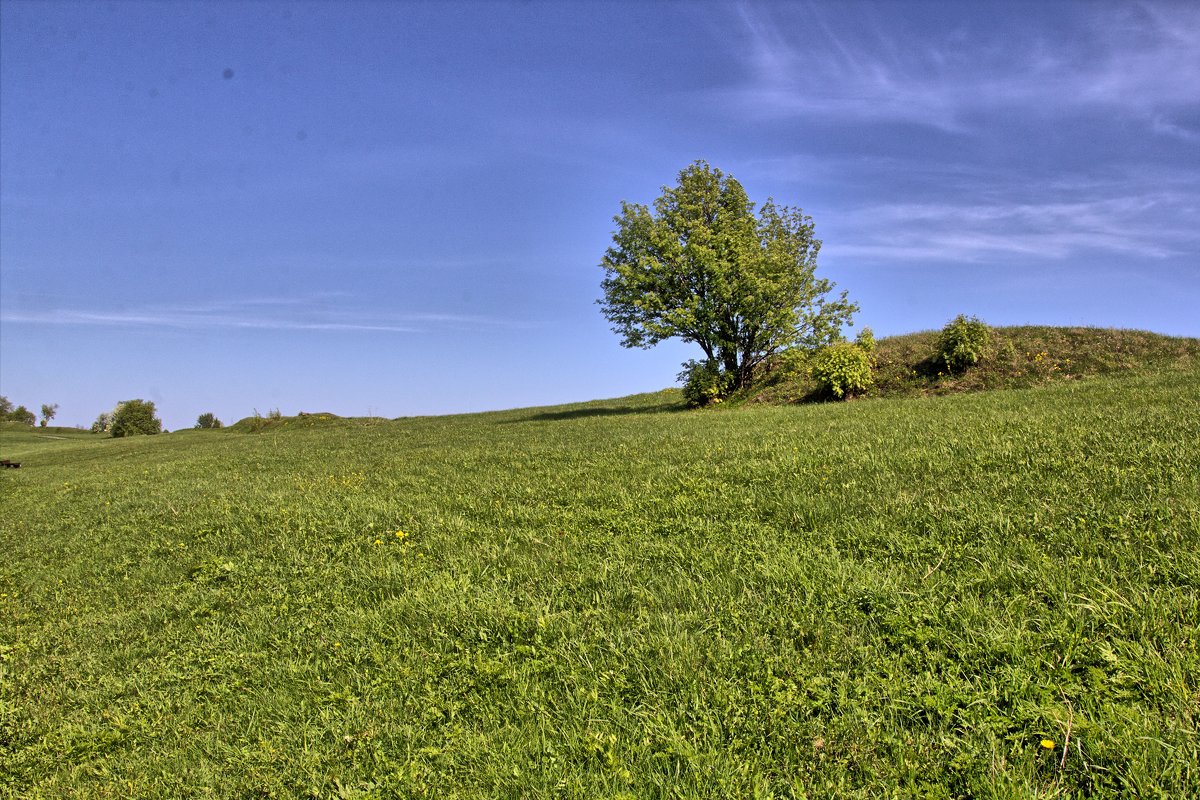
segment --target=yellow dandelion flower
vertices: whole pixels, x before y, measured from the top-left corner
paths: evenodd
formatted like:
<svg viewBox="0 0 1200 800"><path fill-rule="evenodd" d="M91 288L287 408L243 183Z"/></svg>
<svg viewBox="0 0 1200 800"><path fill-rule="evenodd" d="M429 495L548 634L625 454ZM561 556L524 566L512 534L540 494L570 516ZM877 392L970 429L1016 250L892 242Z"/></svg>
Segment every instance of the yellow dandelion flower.
<svg viewBox="0 0 1200 800"><path fill-rule="evenodd" d="M1042 739L1040 743L1042 748L1049 749L1053 749L1055 746L1055 742L1049 739Z"/></svg>

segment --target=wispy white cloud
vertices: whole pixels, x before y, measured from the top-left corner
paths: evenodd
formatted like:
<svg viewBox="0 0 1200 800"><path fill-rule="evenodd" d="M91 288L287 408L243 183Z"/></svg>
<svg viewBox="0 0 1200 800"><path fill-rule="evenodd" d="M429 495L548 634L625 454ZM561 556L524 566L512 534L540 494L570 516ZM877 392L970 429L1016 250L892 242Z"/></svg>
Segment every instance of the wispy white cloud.
<svg viewBox="0 0 1200 800"><path fill-rule="evenodd" d="M1013 258L1033 258L1050 261L1103 253L1161 260L1194 252L1200 243L1200 232L1187 222L1186 205L1195 201L1195 196L1164 192L1125 196L1043 202L954 204L938 203L900 203L882 204L854 210L838 221L839 235L828 248L839 257L901 261L991 262Z"/></svg>
<svg viewBox="0 0 1200 800"><path fill-rule="evenodd" d="M331 303L330 295L317 298L289 298L239 299L182 306L153 305L122 309L46 308L31 310L5 310L0 313L0 321L7 324L15 323L70 326L112 326L188 330L236 330L338 332L366 332L413 334L445 329L463 329L474 330L533 327L535 323L476 315L423 312L379 317L348 308L344 302Z"/></svg>
<svg viewBox="0 0 1200 800"><path fill-rule="evenodd" d="M1188 169L1135 162L1086 165L1080 172L1005 168L981 163L910 157L855 155L818 158L796 154L749 160L737 166L738 173L770 184L785 197L817 187L815 205L801 204L815 217L827 256L888 261L933 261L975 263L1021 257L1052 261L1105 253L1140 259L1195 258L1200 251L1200 167Z"/></svg>
<svg viewBox="0 0 1200 800"><path fill-rule="evenodd" d="M1183 4L1118 6L1097 3L1068 7L1084 12L1068 20L1069 29L1053 40L1040 32L949 29L925 47L909 47L908 39L929 41L930 33L908 37L902 14L885 24L876 13L833 19L828 7L813 4L776 7L740 6L739 18L749 76L743 84L719 92L742 112L771 117L808 115L838 121L895 121L919 124L953 132L969 130L978 114L996 111L1042 116L1087 109L1130 112L1149 124L1170 109L1198 107L1196 89L1200 84L1200 10ZM1173 126L1158 124L1154 131L1178 136Z"/></svg>
<svg viewBox="0 0 1200 800"><path fill-rule="evenodd" d="M1152 121L1152 130L1157 134L1180 139L1191 144L1200 144L1200 130L1191 129L1178 124L1162 116L1157 116Z"/></svg>

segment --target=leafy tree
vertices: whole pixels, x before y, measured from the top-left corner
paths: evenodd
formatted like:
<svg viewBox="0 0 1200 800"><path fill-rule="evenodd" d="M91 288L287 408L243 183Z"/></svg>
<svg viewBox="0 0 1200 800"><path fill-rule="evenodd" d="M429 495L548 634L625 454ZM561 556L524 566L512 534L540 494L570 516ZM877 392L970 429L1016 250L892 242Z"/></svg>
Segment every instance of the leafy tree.
<svg viewBox="0 0 1200 800"><path fill-rule="evenodd" d="M90 429L91 433L105 433L110 430L113 416L113 412L101 412L93 423Z"/></svg>
<svg viewBox="0 0 1200 800"><path fill-rule="evenodd" d="M32 426L36 424L36 416L33 412L29 410L23 405L18 405L16 408L8 413L6 418L11 421L17 422L21 424Z"/></svg>
<svg viewBox="0 0 1200 800"><path fill-rule="evenodd" d="M211 412L206 412L199 415L195 428L198 429L215 429L223 427L223 423Z"/></svg>
<svg viewBox="0 0 1200 800"><path fill-rule="evenodd" d="M59 407L58 404L43 404L41 407L41 413L42 417L41 426L46 427L51 419L55 416Z"/></svg>
<svg viewBox="0 0 1200 800"><path fill-rule="evenodd" d="M12 412L13 410L13 404L7 397L0 395L0 421L7 420Z"/></svg>
<svg viewBox="0 0 1200 800"><path fill-rule="evenodd" d="M132 435L161 433L162 428L161 420L155 416L156 410L153 402L138 399L121 402L112 415L111 429L111 435L118 438Z"/></svg>
<svg viewBox="0 0 1200 800"><path fill-rule="evenodd" d="M677 338L700 345L706 361L716 363L732 389L750 385L756 367L788 346L812 350L836 341L858 308L845 294L829 299L834 284L814 275L820 243L814 236L814 222L800 211L767 200L756 213L740 182L699 160L679 173L679 185L665 188L652 209L623 201L613 242L601 262L606 274L600 306L625 347L649 348L666 339Z"/></svg>

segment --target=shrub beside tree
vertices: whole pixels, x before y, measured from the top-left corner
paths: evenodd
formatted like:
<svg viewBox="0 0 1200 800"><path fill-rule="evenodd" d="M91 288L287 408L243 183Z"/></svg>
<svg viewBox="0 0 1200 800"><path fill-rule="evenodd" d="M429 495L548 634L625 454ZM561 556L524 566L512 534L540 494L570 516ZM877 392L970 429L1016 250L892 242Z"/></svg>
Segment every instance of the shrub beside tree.
<svg viewBox="0 0 1200 800"><path fill-rule="evenodd" d="M819 351L810 368L810 375L816 381L821 392L839 399L843 399L859 395L866 391L873 383L871 354L863 345L860 338L860 342L852 343L845 341L836 342Z"/></svg>

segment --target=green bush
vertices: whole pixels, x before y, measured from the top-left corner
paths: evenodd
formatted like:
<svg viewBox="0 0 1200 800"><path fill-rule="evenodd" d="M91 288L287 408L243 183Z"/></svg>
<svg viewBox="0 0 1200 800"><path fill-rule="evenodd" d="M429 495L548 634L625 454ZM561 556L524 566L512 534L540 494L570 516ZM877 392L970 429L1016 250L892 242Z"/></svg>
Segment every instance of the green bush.
<svg viewBox="0 0 1200 800"><path fill-rule="evenodd" d="M827 346L818 352L809 370L811 377L818 383L819 389L840 399L857 395L866 391L873 383L871 359L869 353L860 345L843 341Z"/></svg>
<svg viewBox="0 0 1200 800"><path fill-rule="evenodd" d="M731 377L722 371L717 361L702 361L689 360L683 364L684 369L677 378L683 383L683 394L688 405L695 407L703 406L713 402L718 402L731 391L733 383Z"/></svg>
<svg viewBox="0 0 1200 800"><path fill-rule="evenodd" d="M217 429L223 427L223 423L211 412L206 412L199 415L195 428L198 429Z"/></svg>
<svg viewBox="0 0 1200 800"><path fill-rule="evenodd" d="M773 382L791 381L807 375L812 352L798 347L792 347L784 350L775 355L769 363L768 379Z"/></svg>
<svg viewBox="0 0 1200 800"><path fill-rule="evenodd" d="M134 435L144 435L157 434L162 431L162 421L154 415L156 411L154 402L138 399L121 402L112 416L111 429L111 435L116 438Z"/></svg>
<svg viewBox="0 0 1200 800"><path fill-rule="evenodd" d="M855 340L855 344L861 348L870 356L874 354L876 347L876 339L870 327L864 327L859 333Z"/></svg>
<svg viewBox="0 0 1200 800"><path fill-rule="evenodd" d="M987 325L975 317L967 317L960 314L948 323L942 330L938 345L937 360L944 364L949 372L959 372L975 364L982 358L989 339L989 329Z"/></svg>

